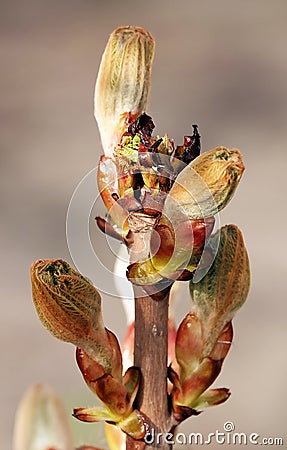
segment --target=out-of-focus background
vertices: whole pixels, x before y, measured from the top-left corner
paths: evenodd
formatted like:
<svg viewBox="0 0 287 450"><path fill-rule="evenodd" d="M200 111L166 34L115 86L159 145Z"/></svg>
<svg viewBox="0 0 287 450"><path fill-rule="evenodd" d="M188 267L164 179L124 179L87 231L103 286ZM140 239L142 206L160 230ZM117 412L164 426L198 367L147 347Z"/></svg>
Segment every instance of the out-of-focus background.
<svg viewBox="0 0 287 450"><path fill-rule="evenodd" d="M206 434L222 429L225 421L232 421L237 432L258 433L261 437L283 437L287 448L286 421L286 387L287 367L286 344L286 274L286 226L287 56L287 6L286 1L264 2L260 0L233 2L226 0L200 2L192 0L131 2L84 0L28 0L1 2L1 99L0 103L1 169L1 325L1 410L0 431L1 449L10 450L14 415L17 404L26 388L35 381L45 381L52 386L63 400L69 414L72 407L92 405L94 400L82 380L75 363L73 346L55 341L38 321L31 298L28 266L37 258L63 258L72 263L66 241L65 226L67 209L74 190L83 177L95 166L102 151L97 127L93 118L93 90L101 56L109 35L119 25L133 24L143 26L152 33L157 43L154 67L150 110L160 135L166 131L180 144L183 135L190 133L192 123L198 123L204 151L219 145L239 148L243 153L246 171L234 199L221 215L221 223L236 223L243 231L250 256L252 272L252 287L248 301L235 320L235 341L216 386L229 386L233 394L228 402L187 421L182 428L186 432L201 432ZM105 323L122 339L125 331L125 318L121 301L104 294ZM77 444L88 443L106 446L101 425L79 424L71 418ZM98 254L104 253L104 237L94 227L92 231ZM112 283L111 275L107 272L108 283Z"/></svg>

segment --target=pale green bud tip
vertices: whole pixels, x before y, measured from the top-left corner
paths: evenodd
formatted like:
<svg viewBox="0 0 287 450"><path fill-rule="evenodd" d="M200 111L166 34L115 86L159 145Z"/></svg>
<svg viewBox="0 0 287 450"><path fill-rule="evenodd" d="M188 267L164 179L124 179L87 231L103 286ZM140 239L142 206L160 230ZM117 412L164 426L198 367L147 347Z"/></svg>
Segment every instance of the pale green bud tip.
<svg viewBox="0 0 287 450"><path fill-rule="evenodd" d="M152 64L154 53L154 41L151 35L145 30L139 27L129 26L124 26L117 29L111 34L102 58L95 89L94 112L99 128L104 151L107 156L111 156L115 148L120 141L122 135L126 130L129 124L133 122L136 118L146 110L150 88Z"/></svg>
<svg viewBox="0 0 287 450"><path fill-rule="evenodd" d="M74 450L72 435L64 408L60 401L52 390L47 386L40 384L36 384L29 388L21 400L16 413L13 438L13 450L46 450L49 448L60 450Z"/></svg>
<svg viewBox="0 0 287 450"><path fill-rule="evenodd" d="M232 197L245 169L240 151L237 149L231 149L221 146L203 154L196 158L192 163L193 168L206 183L214 198L218 211L224 208L228 204Z"/></svg>
<svg viewBox="0 0 287 450"><path fill-rule="evenodd" d="M208 341L207 350L212 348L218 335L227 323L231 321L236 312L244 303L248 294L250 283L250 271L248 255L244 243L242 234L236 225L228 225L223 227L209 239L208 246L210 250L215 256L213 264L205 276L197 283L190 282L190 290L197 313L200 318L203 325L205 338ZM221 237L218 241L218 233Z"/></svg>
<svg viewBox="0 0 287 450"><path fill-rule="evenodd" d="M218 147L200 155L180 172L173 186L165 203L164 212L168 213L175 210L183 211L190 219L199 219L212 217L226 206L233 196L244 171L244 166L241 154L238 149L230 149L223 147Z"/></svg>

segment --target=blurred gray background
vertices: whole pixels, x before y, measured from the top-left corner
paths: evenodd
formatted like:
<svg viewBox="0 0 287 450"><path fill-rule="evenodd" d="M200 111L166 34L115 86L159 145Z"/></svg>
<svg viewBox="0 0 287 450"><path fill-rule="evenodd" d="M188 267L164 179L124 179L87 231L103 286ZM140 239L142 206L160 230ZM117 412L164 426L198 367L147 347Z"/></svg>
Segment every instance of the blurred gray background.
<svg viewBox="0 0 287 450"><path fill-rule="evenodd" d="M157 42L150 110L160 135L166 131L180 144L184 134L188 134L192 123L198 123L204 151L219 145L239 148L243 153L246 171L233 201L221 215L221 223L236 223L243 231L250 256L252 271L252 287L248 301L235 320L235 341L216 386L228 386L233 394L227 403L209 410L185 423L183 430L207 433L222 429L225 420L233 421L237 431L248 433L256 432L262 437L283 437L287 448L286 421L286 378L287 374L286 347L286 276L286 221L287 59L287 4L285 0L268 1L192 0L134 2L130 1L58 0L2 1L0 14L1 90L0 112L1 160L1 305L0 328L2 348L1 355L1 410L0 431L1 449L10 450L14 415L17 403L29 385L36 381L45 381L51 385L63 400L70 415L71 407L93 405L94 399L84 384L74 361L73 346L56 341L42 326L38 320L32 304L29 277L29 265L37 258L63 258L71 262L65 235L66 212L74 189L88 171L95 167L102 151L96 124L93 118L93 90L101 55L109 35L119 25L141 25L152 33ZM105 324L123 338L125 327L125 317L121 302L104 294ZM85 442L105 446L102 427L98 425L79 424L71 418L77 444ZM104 252L104 237L93 228L98 253Z"/></svg>

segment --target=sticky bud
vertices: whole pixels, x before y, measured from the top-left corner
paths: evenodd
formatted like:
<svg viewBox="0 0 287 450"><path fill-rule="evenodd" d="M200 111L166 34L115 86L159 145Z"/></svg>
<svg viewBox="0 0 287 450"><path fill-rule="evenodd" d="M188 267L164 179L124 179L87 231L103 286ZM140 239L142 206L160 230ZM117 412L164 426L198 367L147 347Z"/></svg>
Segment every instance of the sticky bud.
<svg viewBox="0 0 287 450"><path fill-rule="evenodd" d="M173 223L181 222L185 215L190 219L200 219L213 216L227 205L231 199L242 176L244 168L240 151L236 149L230 150L224 147L218 147L200 155L180 172L167 198L164 206L163 213L168 217L173 217Z"/></svg>
<svg viewBox="0 0 287 450"><path fill-rule="evenodd" d="M249 290L250 280L250 272L248 256L240 230L234 225L228 225L223 227L209 239L208 245L211 252L216 255L213 264L205 276L197 283L190 282L190 289L192 298L196 309L196 313L202 323L203 337L205 344L205 349L204 354L208 355L214 346L219 334L223 330L227 323L231 321L238 309L244 304ZM218 233L220 236L219 245L217 249L218 239Z"/></svg>
<svg viewBox="0 0 287 450"><path fill-rule="evenodd" d="M68 263L62 260L39 260L32 264L31 269L32 293L34 302L39 318L48 331L57 338L64 341L69 342L81 348L94 360L102 366L107 372L111 372L112 360L112 351L106 330L104 328L101 311L101 298L98 292L90 282L78 272L73 269Z"/></svg>
<svg viewBox="0 0 287 450"><path fill-rule="evenodd" d="M98 123L103 147L106 156L112 156L114 149L119 142L123 134L134 120L146 110L151 81L151 72L154 53L154 41L151 35L146 31L140 27L128 26L124 26L116 29L111 35L102 58L95 89L94 109L95 117Z"/></svg>

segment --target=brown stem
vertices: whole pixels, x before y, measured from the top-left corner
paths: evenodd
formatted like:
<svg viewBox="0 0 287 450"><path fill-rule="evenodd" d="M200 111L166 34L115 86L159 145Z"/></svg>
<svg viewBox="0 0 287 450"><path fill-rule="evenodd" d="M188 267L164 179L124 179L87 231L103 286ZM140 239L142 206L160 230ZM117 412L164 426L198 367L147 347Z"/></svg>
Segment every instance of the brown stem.
<svg viewBox="0 0 287 450"><path fill-rule="evenodd" d="M171 285L164 287L155 285L145 289L141 286L134 285L135 311L134 365L141 369L142 379L135 407L142 412L146 419L148 430L151 434L146 434L147 445L144 441L137 441L128 436L126 440L126 450L141 450L149 448L156 448L162 450L169 450L173 447L165 442L166 435L173 427L172 418L169 410L167 388L168 323L169 294ZM130 258L131 262L143 261L148 257L150 237L152 223L139 233L139 227L142 223L142 216L139 222L136 213L133 217L133 222L135 233L132 243L129 247ZM171 441L171 435L167 438ZM150 296L147 292L151 292Z"/></svg>
<svg viewBox="0 0 287 450"><path fill-rule="evenodd" d="M164 436L171 430L171 419L168 406L167 383L167 354L168 332L168 306L169 288L157 294L156 300L145 293L142 287L138 286L134 286L135 302L135 341L134 364L141 369L142 377L142 381L137 399L136 407L146 416L150 433L145 436L149 446L127 437L127 450L141 450L145 448L157 448L163 450L171 449L172 447L164 441Z"/></svg>
<svg viewBox="0 0 287 450"><path fill-rule="evenodd" d="M135 300L135 343L134 362L136 366L141 368L142 378L142 385L137 400L138 406L154 425L160 428L166 428L166 424L169 420L167 389L167 361L168 315L168 300L169 292L163 292L161 300L155 300L144 293L142 288L138 286L134 286Z"/></svg>
<svg viewBox="0 0 287 450"><path fill-rule="evenodd" d="M157 300L149 296L138 286L134 286L135 302L135 365L141 368L142 378L142 382L137 401L137 407L147 418L150 434L146 436L146 441L151 445L146 445L146 448L157 448L163 450L171 449L173 447L166 442L164 437L168 438L167 434L171 428L171 418L168 405L167 384L167 362L168 340L168 306L169 294L170 288L157 293Z"/></svg>

